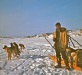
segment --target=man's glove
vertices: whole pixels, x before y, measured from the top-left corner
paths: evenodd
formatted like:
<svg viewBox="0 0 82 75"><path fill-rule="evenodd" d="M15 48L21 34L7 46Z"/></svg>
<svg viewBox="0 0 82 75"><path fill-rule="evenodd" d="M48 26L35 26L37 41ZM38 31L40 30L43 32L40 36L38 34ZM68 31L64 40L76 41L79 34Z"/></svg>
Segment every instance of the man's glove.
<svg viewBox="0 0 82 75"><path fill-rule="evenodd" d="M56 38L54 38L53 41L56 42Z"/></svg>

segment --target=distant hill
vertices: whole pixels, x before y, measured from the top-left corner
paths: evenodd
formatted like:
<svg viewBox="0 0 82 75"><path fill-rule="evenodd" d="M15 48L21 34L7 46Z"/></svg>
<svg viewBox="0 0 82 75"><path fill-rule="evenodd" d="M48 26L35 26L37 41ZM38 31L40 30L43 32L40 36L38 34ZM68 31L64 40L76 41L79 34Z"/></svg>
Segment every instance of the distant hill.
<svg viewBox="0 0 82 75"><path fill-rule="evenodd" d="M78 29L76 30L69 30L68 33L69 35L76 36L82 36L82 29Z"/></svg>
<svg viewBox="0 0 82 75"><path fill-rule="evenodd" d="M16 38L42 38L45 34L46 37L51 38L53 37L53 33L45 33L41 34L38 34L30 36L20 37L13 37ZM68 34L72 36L82 36L82 29L79 29L75 30L68 30ZM8 37L0 36L0 38L14 38L12 37Z"/></svg>
<svg viewBox="0 0 82 75"><path fill-rule="evenodd" d="M77 36L82 36L82 29L79 29L75 30L68 30L68 35ZM45 33L43 34L39 34L31 36L26 36L26 38L36 38L40 37L41 38L45 35L47 37L52 38L53 37L53 33Z"/></svg>

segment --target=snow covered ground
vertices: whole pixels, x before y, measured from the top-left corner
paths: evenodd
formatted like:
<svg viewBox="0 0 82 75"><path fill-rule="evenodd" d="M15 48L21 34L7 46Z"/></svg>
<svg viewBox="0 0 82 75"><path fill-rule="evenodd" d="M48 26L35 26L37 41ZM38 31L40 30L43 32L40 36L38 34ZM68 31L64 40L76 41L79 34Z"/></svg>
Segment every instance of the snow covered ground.
<svg viewBox="0 0 82 75"><path fill-rule="evenodd" d="M44 38L29 38L31 39L25 38L0 38L0 67L2 67L2 70L0 70L0 75L82 75L82 71L72 70L67 70L63 68L62 70L62 68L58 69L54 67L56 64L57 63L53 63L48 57L48 54L50 54L54 55L55 53L55 51L48 43ZM3 49L4 44L5 45L10 46L11 41L12 42L16 42L17 44L21 43L25 45L25 50L23 51L18 59L16 59L9 61L6 60L6 55ZM82 44L82 36L78 36L76 37L72 37L74 38L78 41L79 41L80 44ZM53 45L53 42L51 38L48 38L48 39ZM75 46L79 47L78 45Z"/></svg>

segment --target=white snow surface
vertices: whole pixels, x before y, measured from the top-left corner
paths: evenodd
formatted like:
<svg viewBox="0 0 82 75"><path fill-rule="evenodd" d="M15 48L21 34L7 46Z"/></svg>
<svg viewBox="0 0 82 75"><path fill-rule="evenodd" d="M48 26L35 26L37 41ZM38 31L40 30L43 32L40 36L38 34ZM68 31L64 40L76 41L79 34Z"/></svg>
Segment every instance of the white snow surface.
<svg viewBox="0 0 82 75"><path fill-rule="evenodd" d="M0 71L0 75L82 75L82 71L72 70L68 70L64 68L60 68L58 69L54 67L57 63L53 63L48 57L48 54L55 55L55 51L48 43L44 38L29 38L31 39L25 38L0 38L0 66L2 69ZM21 43L25 45L25 50L23 50L23 51L18 59L12 59L11 61L7 61L6 57L6 53L4 52L3 47L5 45L10 46L11 41L12 42L16 42L17 44ZM81 45L82 43L82 36L74 37L73 35L73 38L77 40ZM53 42L51 38L48 38L48 39L51 43L53 46ZM75 43L78 48L79 46Z"/></svg>

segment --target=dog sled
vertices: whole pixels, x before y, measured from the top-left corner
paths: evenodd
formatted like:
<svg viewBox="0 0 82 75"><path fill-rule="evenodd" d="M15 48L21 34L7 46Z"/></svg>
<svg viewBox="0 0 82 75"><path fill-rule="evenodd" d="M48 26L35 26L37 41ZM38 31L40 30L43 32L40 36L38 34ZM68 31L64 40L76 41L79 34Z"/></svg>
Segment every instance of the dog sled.
<svg viewBox="0 0 82 75"><path fill-rule="evenodd" d="M82 49L78 49L76 52L76 59L73 63L73 68L77 70L82 70ZM75 46L73 42L74 41L80 46L82 46L82 45L70 36L69 37L70 40L69 45L70 47L70 43L70 41L75 49ZM48 54L48 56L55 64L57 62L56 58L57 57L50 54ZM51 47L55 49L46 37L45 38L47 41L51 46ZM62 65L66 65L64 63L64 60L62 60L61 63ZM69 65L71 65L70 62Z"/></svg>

